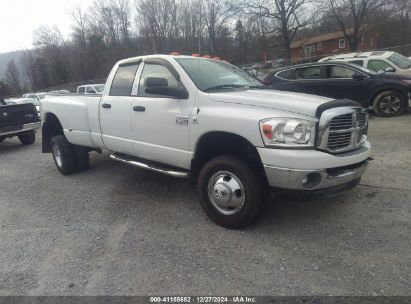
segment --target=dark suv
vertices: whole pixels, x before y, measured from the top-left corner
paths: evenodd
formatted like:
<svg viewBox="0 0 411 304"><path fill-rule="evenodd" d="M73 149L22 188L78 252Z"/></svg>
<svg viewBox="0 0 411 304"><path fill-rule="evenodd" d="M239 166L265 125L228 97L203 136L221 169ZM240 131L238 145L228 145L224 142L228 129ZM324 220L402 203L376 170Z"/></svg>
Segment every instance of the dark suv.
<svg viewBox="0 0 411 304"><path fill-rule="evenodd" d="M340 62L318 62L281 68L272 71L263 81L268 87L279 90L308 93L338 99L347 98L356 101L366 108L373 107L375 112L381 116L393 116L400 115L408 105L411 88L411 78L403 76L397 75L380 74L364 68L352 64Z"/></svg>

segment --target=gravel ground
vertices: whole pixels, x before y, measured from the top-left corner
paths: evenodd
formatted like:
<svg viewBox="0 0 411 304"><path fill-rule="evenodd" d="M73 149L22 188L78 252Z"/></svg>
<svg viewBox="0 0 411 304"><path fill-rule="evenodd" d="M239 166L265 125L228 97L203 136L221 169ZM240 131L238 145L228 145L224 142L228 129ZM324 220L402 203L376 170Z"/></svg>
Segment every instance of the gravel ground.
<svg viewBox="0 0 411 304"><path fill-rule="evenodd" d="M384 119L373 117L370 121L370 139L373 145L373 161L363 179L362 184L350 192L332 199L312 201L301 201L286 199L272 199L264 215L256 225L243 230L227 230L216 225L207 218L200 208L194 188L185 181L134 168L109 160L107 155L92 154L91 170L66 177L59 174L49 154L41 154L41 137L34 146L22 147L16 139L8 139L0 145L0 243L0 295L127 295L168 294L178 295L211 294L228 295L239 294L262 295L411 295L411 126L411 110L405 115L396 118Z"/></svg>

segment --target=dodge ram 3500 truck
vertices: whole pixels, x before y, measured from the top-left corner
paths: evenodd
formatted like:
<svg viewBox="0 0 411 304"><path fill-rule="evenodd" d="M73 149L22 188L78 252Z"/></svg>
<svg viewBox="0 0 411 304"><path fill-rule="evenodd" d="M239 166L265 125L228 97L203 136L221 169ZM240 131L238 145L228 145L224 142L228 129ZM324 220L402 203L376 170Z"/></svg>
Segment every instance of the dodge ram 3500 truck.
<svg viewBox="0 0 411 304"><path fill-rule="evenodd" d="M9 138L17 136L23 145L29 145L35 143L35 134L36 130L40 128L41 125L36 108L33 103L21 104L7 104L0 96L0 142L3 142L7 138Z"/></svg>
<svg viewBox="0 0 411 304"><path fill-rule="evenodd" d="M370 145L367 139L368 115L362 107L350 100L337 100L306 94L267 90L259 81L240 69L228 63L210 59L187 56L153 55L123 60L117 63L110 73L102 95L69 95L46 98L41 105L41 113L43 124L43 153L52 153L57 169L64 175L89 168L89 151L108 150L113 160L177 177L188 177L196 184L200 203L206 214L218 224L231 228L243 227L253 222L262 211L266 190L272 188L296 192L328 193L337 192L354 187L364 172L370 155Z"/></svg>

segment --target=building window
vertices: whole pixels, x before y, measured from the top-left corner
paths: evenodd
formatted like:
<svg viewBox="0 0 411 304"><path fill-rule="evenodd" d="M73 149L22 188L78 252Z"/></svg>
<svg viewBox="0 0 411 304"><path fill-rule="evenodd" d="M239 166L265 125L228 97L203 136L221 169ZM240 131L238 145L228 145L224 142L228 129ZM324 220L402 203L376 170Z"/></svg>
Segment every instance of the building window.
<svg viewBox="0 0 411 304"><path fill-rule="evenodd" d="M319 42L317 48L319 51L322 50L323 50L323 43L321 42Z"/></svg>
<svg viewBox="0 0 411 304"><path fill-rule="evenodd" d="M339 39L339 46L340 50L341 48L345 48L345 39Z"/></svg>
<svg viewBox="0 0 411 304"><path fill-rule="evenodd" d="M313 46L308 46L304 48L304 57L307 58L311 57L314 52L315 54L316 50L315 46L311 45Z"/></svg>

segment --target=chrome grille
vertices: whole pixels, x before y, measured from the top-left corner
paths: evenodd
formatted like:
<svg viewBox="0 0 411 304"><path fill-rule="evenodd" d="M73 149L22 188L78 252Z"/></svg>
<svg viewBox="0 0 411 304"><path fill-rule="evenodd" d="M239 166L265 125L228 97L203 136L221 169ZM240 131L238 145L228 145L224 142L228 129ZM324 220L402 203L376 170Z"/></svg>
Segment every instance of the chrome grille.
<svg viewBox="0 0 411 304"><path fill-rule="evenodd" d="M318 143L318 148L334 153L339 153L353 150L364 144L367 138L368 120L368 114L363 108L335 108L325 111L321 116L320 121Z"/></svg>

